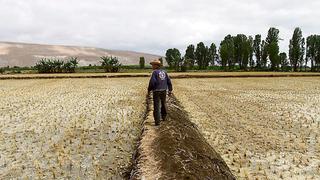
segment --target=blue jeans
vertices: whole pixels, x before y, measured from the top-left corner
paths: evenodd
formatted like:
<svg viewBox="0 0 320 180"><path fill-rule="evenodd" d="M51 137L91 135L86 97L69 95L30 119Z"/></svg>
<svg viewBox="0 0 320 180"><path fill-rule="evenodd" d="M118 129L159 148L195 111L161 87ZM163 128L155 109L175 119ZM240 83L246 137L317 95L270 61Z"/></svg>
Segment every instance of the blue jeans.
<svg viewBox="0 0 320 180"><path fill-rule="evenodd" d="M154 110L153 112L155 123L157 126L158 124L159 126L161 117L162 117L163 120L165 120L167 114L166 101L166 91L155 91L154 90L153 95Z"/></svg>

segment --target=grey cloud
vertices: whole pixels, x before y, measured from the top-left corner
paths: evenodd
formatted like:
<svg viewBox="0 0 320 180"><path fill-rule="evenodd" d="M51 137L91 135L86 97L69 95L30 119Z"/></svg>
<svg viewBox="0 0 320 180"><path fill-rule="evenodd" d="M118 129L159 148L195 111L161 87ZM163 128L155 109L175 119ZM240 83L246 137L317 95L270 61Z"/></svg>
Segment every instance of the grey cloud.
<svg viewBox="0 0 320 180"><path fill-rule="evenodd" d="M213 0L165 0L159 1L151 0L47 0L0 0L0 40L29 42L53 44L61 44L93 46L111 49L132 50L164 55L166 48L177 47L183 51L186 46L191 43L195 44L201 40L208 44L212 42L219 44L225 35L241 33L250 35L261 34L265 36L269 27L274 26L280 28L280 36L286 40L281 43L281 51L287 51L288 43L295 26L301 26L305 36L319 32L320 24L316 22L320 16L320 2L311 0L300 1L296 0L271 0L267 1L247 0Z"/></svg>

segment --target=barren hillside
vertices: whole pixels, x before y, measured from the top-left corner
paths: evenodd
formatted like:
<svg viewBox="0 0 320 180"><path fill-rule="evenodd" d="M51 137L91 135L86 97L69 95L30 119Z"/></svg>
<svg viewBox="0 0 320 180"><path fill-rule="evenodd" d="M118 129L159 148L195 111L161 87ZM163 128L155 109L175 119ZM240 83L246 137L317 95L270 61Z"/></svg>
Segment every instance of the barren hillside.
<svg viewBox="0 0 320 180"><path fill-rule="evenodd" d="M75 56L79 58L81 66L86 65L99 63L99 57L104 56L115 56L119 58L122 64L127 65L138 64L139 60L139 57L144 56L147 62L160 57L161 56L131 51L126 51L110 50L98 48L88 47L72 46L52 45L30 44L22 43L4 42L0 42L0 66L33 66L40 58L45 57L52 57L67 58L65 57Z"/></svg>

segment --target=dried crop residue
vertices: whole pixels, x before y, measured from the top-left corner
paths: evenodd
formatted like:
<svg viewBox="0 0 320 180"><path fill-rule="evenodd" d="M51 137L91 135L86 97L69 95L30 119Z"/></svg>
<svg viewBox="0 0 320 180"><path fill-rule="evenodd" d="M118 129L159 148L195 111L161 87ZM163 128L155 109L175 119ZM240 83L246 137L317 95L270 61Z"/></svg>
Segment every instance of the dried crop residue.
<svg viewBox="0 0 320 180"><path fill-rule="evenodd" d="M167 121L161 122L161 126L157 127L153 126L154 122L150 112L146 122L145 130L139 148L139 154L137 160L137 170L133 174L132 179L235 179L226 164L218 153L215 152L198 131L194 124L190 122L187 114L173 96L168 99L168 116Z"/></svg>
<svg viewBox="0 0 320 180"><path fill-rule="evenodd" d="M143 103L144 88L148 82L143 79L119 79L60 79L38 80L5 80L0 82L0 179L124 179L125 173L131 165L132 155L135 150L135 144L140 138L142 113L145 107Z"/></svg>
<svg viewBox="0 0 320 180"><path fill-rule="evenodd" d="M175 92L177 96L192 120L206 139L224 159L234 175L240 179L320 179L320 133L319 129L320 125L320 78L310 77L290 78L245 78L223 79L200 79L174 80L175 88Z"/></svg>

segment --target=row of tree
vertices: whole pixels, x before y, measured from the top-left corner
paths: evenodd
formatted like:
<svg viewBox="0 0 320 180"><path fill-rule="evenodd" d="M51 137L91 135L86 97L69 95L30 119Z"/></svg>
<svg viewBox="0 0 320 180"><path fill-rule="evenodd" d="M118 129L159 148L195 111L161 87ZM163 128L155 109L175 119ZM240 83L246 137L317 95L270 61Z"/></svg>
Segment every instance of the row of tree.
<svg viewBox="0 0 320 180"><path fill-rule="evenodd" d="M257 34L254 38L251 36L247 36L243 34L239 34L235 36L227 35L221 42L217 52L217 46L213 43L208 47L202 42L198 43L196 47L192 44L187 47L185 54L183 57L178 49L174 48L166 50L166 60L170 68L174 69L177 71L183 71L187 69L193 69L195 66L199 69L207 69L208 66L213 66L218 65L227 70L233 70L237 67L242 70L266 70L279 71L277 70L288 71L290 70L297 71L307 70L307 66L310 61L311 65L311 71L320 71L320 35L312 35L307 37L307 41L302 35L302 32L300 28L295 28L289 47L289 58L285 52L279 52L279 41L283 39L279 39L279 30L273 27L269 29L266 39L262 40L261 35Z"/></svg>
<svg viewBox="0 0 320 180"><path fill-rule="evenodd" d="M166 59L167 63L169 66L177 71L185 71L186 69L190 69L194 68L195 65L197 65L199 69L206 69L210 64L214 65L218 58L217 53L216 46L213 42L210 47L205 46L203 42L199 42L201 43L198 43L196 48L192 44L187 47L186 52L184 57L181 57L181 54L179 50L175 48L171 49L168 49L166 53Z"/></svg>

